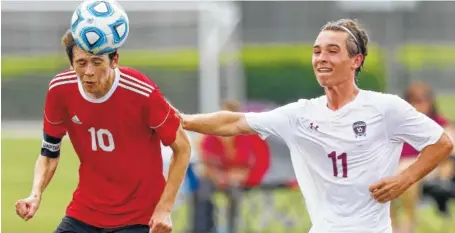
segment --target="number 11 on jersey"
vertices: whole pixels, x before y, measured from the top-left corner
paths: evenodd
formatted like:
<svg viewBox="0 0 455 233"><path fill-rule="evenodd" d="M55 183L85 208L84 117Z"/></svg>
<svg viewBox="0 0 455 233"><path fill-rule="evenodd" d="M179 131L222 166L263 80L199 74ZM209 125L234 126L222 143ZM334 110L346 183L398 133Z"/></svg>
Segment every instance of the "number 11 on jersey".
<svg viewBox="0 0 455 233"><path fill-rule="evenodd" d="M333 175L336 177L338 177L338 160L341 160L342 170L342 176L343 178L347 178L348 174L347 159L347 154L345 153L343 153L337 156L336 152L334 151L329 154L328 153L328 157L332 159Z"/></svg>
<svg viewBox="0 0 455 233"><path fill-rule="evenodd" d="M112 152L115 148L115 146L113 136L107 129L100 129L96 130L93 126L87 130L90 132L92 149L94 151L98 151L98 147L102 150L108 152ZM107 139L107 141L105 141L105 136Z"/></svg>

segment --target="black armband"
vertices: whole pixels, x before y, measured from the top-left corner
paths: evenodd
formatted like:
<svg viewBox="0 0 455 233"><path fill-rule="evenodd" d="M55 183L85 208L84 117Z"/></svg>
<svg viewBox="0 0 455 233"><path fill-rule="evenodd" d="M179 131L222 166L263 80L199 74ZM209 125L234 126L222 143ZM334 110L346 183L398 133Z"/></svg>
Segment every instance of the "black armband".
<svg viewBox="0 0 455 233"><path fill-rule="evenodd" d="M49 135L45 132L43 132L43 139L41 149L41 155L44 156L51 158L55 158L59 157L62 138L57 138Z"/></svg>

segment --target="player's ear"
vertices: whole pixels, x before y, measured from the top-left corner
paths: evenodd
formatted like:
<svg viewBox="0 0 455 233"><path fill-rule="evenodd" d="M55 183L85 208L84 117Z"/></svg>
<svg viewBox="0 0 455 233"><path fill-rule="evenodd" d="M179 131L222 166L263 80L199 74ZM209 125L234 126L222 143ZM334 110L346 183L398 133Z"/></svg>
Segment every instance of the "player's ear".
<svg viewBox="0 0 455 233"><path fill-rule="evenodd" d="M360 67L364 58L365 57L361 54L359 54L355 56L353 60L353 68L356 69Z"/></svg>
<svg viewBox="0 0 455 233"><path fill-rule="evenodd" d="M116 54L114 56L111 61L111 68L115 69L116 68L118 67L119 58L119 54L117 51Z"/></svg>

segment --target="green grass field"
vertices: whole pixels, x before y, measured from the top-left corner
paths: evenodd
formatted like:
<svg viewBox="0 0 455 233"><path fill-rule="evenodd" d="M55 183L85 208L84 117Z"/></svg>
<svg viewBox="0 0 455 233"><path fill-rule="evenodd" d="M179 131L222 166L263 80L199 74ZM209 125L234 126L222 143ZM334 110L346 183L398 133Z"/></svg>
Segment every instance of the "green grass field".
<svg viewBox="0 0 455 233"><path fill-rule="evenodd" d="M49 233L53 231L65 213L66 205L70 200L78 179L77 172L79 162L68 140L64 142L60 164L53 180L44 194L40 209L35 217L26 223L15 215L14 205L17 199L26 197L30 193L34 163L39 152L40 140L10 139L2 138L2 193L1 197L2 205L2 233L22 233L26 232L43 233ZM264 193L249 193L246 197L242 215L243 229L251 229L247 232L307 232L310 226L306 212L303 207L300 193L296 191L276 191L271 196L272 200L264 199ZM420 210L419 215L420 224L417 233L455 232L455 220L444 226L444 221L436 215L433 207L427 207ZM177 211L173 216L175 232L183 232L187 223L185 205ZM222 205L224 198L217 197L217 202ZM285 225L292 226L285 229ZM271 205L272 201L276 203Z"/></svg>

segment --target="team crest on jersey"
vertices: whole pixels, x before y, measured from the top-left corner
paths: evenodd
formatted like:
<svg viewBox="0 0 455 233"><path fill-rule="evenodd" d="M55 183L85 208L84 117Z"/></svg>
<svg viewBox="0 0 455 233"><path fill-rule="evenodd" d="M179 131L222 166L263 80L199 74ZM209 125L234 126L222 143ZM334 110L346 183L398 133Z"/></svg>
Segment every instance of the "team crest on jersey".
<svg viewBox="0 0 455 233"><path fill-rule="evenodd" d="M354 123L352 125L355 136L357 139L357 137L366 136L366 123L362 121L358 121Z"/></svg>

